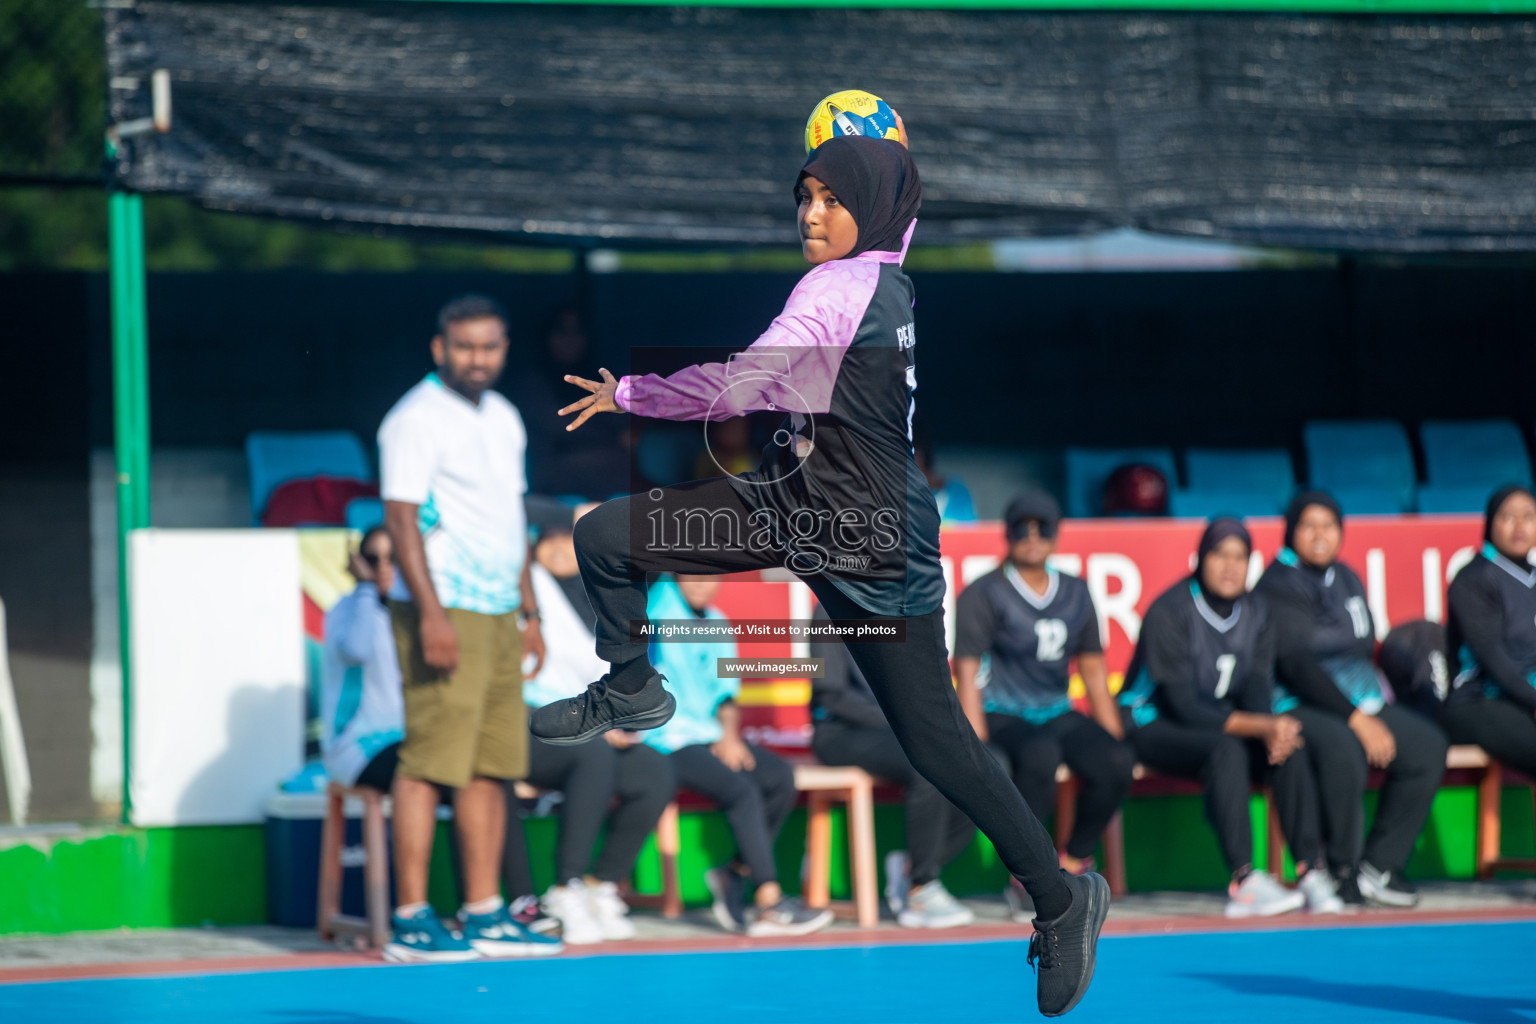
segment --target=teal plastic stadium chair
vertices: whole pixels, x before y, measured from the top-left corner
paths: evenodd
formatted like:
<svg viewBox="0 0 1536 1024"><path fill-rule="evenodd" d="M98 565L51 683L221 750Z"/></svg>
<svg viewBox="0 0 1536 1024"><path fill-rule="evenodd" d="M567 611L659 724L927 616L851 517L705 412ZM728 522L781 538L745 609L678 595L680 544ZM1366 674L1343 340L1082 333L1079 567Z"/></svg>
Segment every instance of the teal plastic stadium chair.
<svg viewBox="0 0 1536 1024"><path fill-rule="evenodd" d="M1102 514L1104 485L1109 476L1121 466L1136 464L1149 465L1161 471L1167 479L1170 494L1177 489L1178 481L1174 457L1171 449L1155 447L1115 448L1086 448L1070 447L1065 452L1067 515L1071 517L1094 517Z"/></svg>
<svg viewBox="0 0 1536 1024"><path fill-rule="evenodd" d="M258 431L248 435L245 446L250 475L252 524L260 526L262 513L273 490L285 482L322 475L371 481L374 477L367 454L357 435L350 431L302 432Z"/></svg>
<svg viewBox="0 0 1536 1024"><path fill-rule="evenodd" d="M1173 517L1207 519L1223 516L1235 516L1241 518L1256 516L1272 516L1284 512L1283 504L1267 491L1224 489L1199 490L1191 489L1173 491L1170 496L1169 514Z"/></svg>
<svg viewBox="0 0 1536 1024"><path fill-rule="evenodd" d="M1407 434L1400 424L1389 420L1363 420L1359 421L1317 421L1304 426L1304 441L1308 459L1309 487L1336 494L1351 492L1364 504L1388 513L1413 511L1417 482L1412 453Z"/></svg>
<svg viewBox="0 0 1536 1024"><path fill-rule="evenodd" d="M1186 482L1189 492L1228 493L1252 495L1264 494L1268 497L1266 514L1282 508L1296 488L1296 479L1290 453L1282 448L1232 449L1190 448L1185 453Z"/></svg>
<svg viewBox="0 0 1536 1024"><path fill-rule="evenodd" d="M1529 487L1532 483L1531 464L1519 428L1511 421L1495 419L1474 421L1428 421L1423 424L1420 435L1424 451L1428 484L1441 488L1481 489L1490 493L1499 486L1515 482Z"/></svg>

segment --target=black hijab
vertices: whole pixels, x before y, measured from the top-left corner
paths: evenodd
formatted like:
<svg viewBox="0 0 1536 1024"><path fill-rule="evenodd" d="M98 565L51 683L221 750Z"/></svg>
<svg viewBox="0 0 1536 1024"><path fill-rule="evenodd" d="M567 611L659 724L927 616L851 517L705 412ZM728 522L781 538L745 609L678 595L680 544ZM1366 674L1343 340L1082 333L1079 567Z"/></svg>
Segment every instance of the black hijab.
<svg viewBox="0 0 1536 1024"><path fill-rule="evenodd" d="M1220 517L1211 521L1202 535L1198 546L1194 579L1200 585L1202 595L1207 604L1219 615L1225 617L1230 615L1237 599L1223 599L1216 596L1209 590L1203 579L1203 567L1206 556L1227 538L1236 537L1243 542L1248 551L1252 552L1251 536L1241 521L1233 517Z"/></svg>
<svg viewBox="0 0 1536 1024"><path fill-rule="evenodd" d="M1530 489L1521 485L1509 485L1499 489L1490 497L1485 514L1485 524L1484 539L1485 543L1492 543L1492 528L1494 519L1505 502L1511 497L1521 494L1536 500Z"/></svg>
<svg viewBox="0 0 1536 1024"><path fill-rule="evenodd" d="M804 177L813 176L823 183L849 211L858 227L857 241L849 257L868 251L901 251L904 235L918 211L921 201L921 186L916 167L906 147L900 143L860 136L838 136L827 141L811 152L796 181L796 190Z"/></svg>
<svg viewBox="0 0 1536 1024"><path fill-rule="evenodd" d="M1293 550L1295 532L1300 519L1307 508L1314 505L1320 506L1330 511L1339 523L1342 530L1343 522L1342 508L1331 495L1321 491L1303 491L1293 498L1286 511L1285 521L1284 546Z"/></svg>

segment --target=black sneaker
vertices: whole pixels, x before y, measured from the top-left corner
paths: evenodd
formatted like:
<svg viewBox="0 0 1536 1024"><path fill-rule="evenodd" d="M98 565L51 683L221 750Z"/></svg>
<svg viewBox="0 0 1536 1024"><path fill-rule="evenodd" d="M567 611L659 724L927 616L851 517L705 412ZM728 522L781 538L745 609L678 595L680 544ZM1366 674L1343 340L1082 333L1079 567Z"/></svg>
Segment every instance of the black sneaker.
<svg viewBox="0 0 1536 1024"><path fill-rule="evenodd" d="M631 695L617 693L608 688L606 675L590 685L584 693L576 697L556 701L534 711L530 717L530 729L533 735L548 743L556 745L574 745L583 743L611 729L641 731L661 727L672 718L676 705L675 698L663 687L663 676L654 673L639 693Z"/></svg>
<svg viewBox="0 0 1536 1024"><path fill-rule="evenodd" d="M1080 1002L1091 983L1096 963L1096 945L1110 905L1110 891L1104 877L1092 872L1075 876L1063 871L1063 879L1071 890L1073 899L1071 907L1055 921L1033 920L1035 932L1029 944L1027 963L1036 968L1038 1009L1042 1015L1051 1017L1065 1014Z"/></svg>
<svg viewBox="0 0 1536 1024"><path fill-rule="evenodd" d="M717 923L727 931L740 932L745 930L745 880L741 874L727 866L710 869L705 876L706 885L713 898L712 913Z"/></svg>
<svg viewBox="0 0 1536 1024"><path fill-rule="evenodd" d="M1366 900L1361 891L1356 872L1352 869L1336 869L1335 878L1337 893L1340 899L1345 905L1347 911L1355 911L1365 906Z"/></svg>
<svg viewBox="0 0 1536 1024"><path fill-rule="evenodd" d="M1417 888L1398 871L1381 871L1368 862L1361 862L1358 873L1359 889L1366 898L1383 905L1395 907L1413 907L1420 901Z"/></svg>

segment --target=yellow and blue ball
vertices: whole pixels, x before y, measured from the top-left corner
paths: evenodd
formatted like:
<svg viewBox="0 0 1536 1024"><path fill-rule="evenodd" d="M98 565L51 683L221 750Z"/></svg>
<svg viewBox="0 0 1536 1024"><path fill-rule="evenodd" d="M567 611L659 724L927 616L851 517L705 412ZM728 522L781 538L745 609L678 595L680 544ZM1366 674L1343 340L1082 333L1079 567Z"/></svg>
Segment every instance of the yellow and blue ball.
<svg viewBox="0 0 1536 1024"><path fill-rule="evenodd" d="M899 133L894 114L889 106L877 96L861 90L844 90L829 95L817 103L806 123L805 132L805 146L808 153L830 138L847 135L855 135L897 140Z"/></svg>

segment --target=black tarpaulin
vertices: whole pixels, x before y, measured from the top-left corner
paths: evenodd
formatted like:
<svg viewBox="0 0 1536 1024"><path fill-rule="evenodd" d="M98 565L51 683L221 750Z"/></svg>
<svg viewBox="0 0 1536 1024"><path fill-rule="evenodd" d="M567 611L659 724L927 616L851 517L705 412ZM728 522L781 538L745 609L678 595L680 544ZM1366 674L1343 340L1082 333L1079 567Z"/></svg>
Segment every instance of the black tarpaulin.
<svg viewBox="0 0 1536 1024"><path fill-rule="evenodd" d="M1536 18L1152 13L698 8L384 3L296 4L146 1L106 12L114 122L147 114L149 71L171 70L176 122L171 134L133 139L114 170L128 188L186 194L219 209L410 229L493 233L507 240L649 244L792 243L791 184L802 161L802 121L816 99L835 88L862 87L885 96L906 118L925 185L921 242L1073 233L1122 226L1265 245L1395 250L1536 250Z"/></svg>

